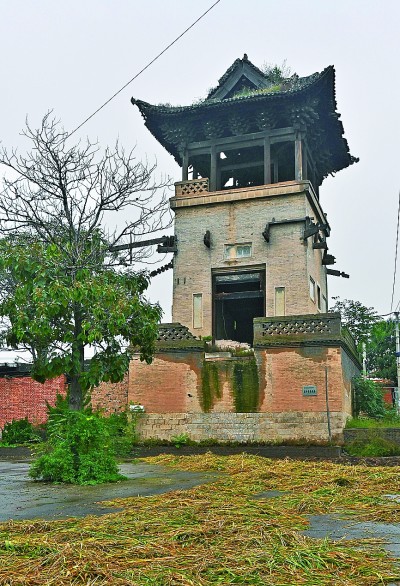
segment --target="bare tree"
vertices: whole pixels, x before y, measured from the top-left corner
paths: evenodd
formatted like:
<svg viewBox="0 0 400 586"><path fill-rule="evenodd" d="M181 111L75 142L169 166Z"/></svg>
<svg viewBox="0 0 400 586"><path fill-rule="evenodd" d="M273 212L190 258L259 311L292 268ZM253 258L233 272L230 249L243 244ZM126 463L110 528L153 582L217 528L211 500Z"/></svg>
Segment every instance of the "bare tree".
<svg viewBox="0 0 400 586"><path fill-rule="evenodd" d="M27 123L23 135L31 142L32 148L25 156L3 147L0 151L0 163L9 169L0 198L0 234L28 233L43 242L62 247L72 267L82 266L96 262L96 248L89 246L94 234L101 232L106 247L110 248L124 242L135 241L166 228L172 222L165 190L170 184L169 180L154 181L155 165L144 164L136 159L133 151L127 153L117 144L113 149L107 148L101 153L98 144L87 141L83 144L68 146L68 134L49 113L44 116L40 128L35 130ZM135 262L147 259L152 250L148 248L135 248L129 252L123 252L127 260ZM105 222L115 221L115 212L126 212L126 216L133 216L118 228L106 229ZM117 260L124 262L120 252Z"/></svg>
<svg viewBox="0 0 400 586"><path fill-rule="evenodd" d="M103 380L120 381L128 368L132 345L139 348L143 359L151 361L161 309L148 303L143 294L149 283L149 275L120 267L128 262L147 260L149 248L120 249L122 245L136 242L170 225L171 219L166 192L169 181L155 182L153 178L154 167L138 162L132 152L126 154L118 145L101 153L96 142L68 146L68 135L48 113L36 131L27 124L23 134L33 144L26 156L5 148L0 150L0 161L9 171L4 179L0 199L0 316L3 320L2 341L12 348L30 349L33 358L32 375L42 381L62 373L68 374L70 381L70 405L74 410L82 407L84 395ZM84 350L88 345L97 347L88 371L84 363ZM110 229L105 225L120 219L122 213L125 218L124 224Z"/></svg>

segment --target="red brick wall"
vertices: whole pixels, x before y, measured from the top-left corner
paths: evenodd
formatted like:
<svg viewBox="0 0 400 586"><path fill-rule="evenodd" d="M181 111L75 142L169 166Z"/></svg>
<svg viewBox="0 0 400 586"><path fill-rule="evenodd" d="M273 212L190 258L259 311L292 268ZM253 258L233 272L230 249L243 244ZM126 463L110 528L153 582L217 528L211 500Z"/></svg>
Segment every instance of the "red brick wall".
<svg viewBox="0 0 400 586"><path fill-rule="evenodd" d="M47 418L46 401L53 405L57 394L63 394L65 391L65 378L61 375L60 377L47 381L43 384L36 382L30 377L6 378L0 378L0 428L4 427L4 424L15 419L21 419L27 417L31 422L36 424L44 422Z"/></svg>
<svg viewBox="0 0 400 586"><path fill-rule="evenodd" d="M328 385L329 407L333 411L351 414L351 378L357 371L347 373L348 368L341 348L317 346L315 347L256 350L255 355L258 364L259 386L259 404L258 411L266 413L297 412L324 412L326 408L325 383L325 367L328 366ZM137 360L131 361L128 400L143 405L147 413L201 413L202 381L202 353L165 352L157 354L151 366ZM210 412L236 412L233 398L232 361L220 363L219 376L220 395L214 397ZM302 390L305 385L315 385L317 389L317 396L303 396Z"/></svg>
<svg viewBox="0 0 400 586"><path fill-rule="evenodd" d="M102 383L92 391L92 406L95 408L102 408L106 414L123 411L126 409L128 402L128 374L126 374L123 380L119 383Z"/></svg>
<svg viewBox="0 0 400 586"><path fill-rule="evenodd" d="M341 348L335 348L312 347L312 348L271 349L261 352L265 373L265 398L260 411L267 412L300 411L313 412L325 411L326 407L325 380L325 366L328 366L328 388L329 406L332 411L344 411L344 390L341 357ZM303 396L302 387L314 384L317 388L317 396Z"/></svg>
<svg viewBox="0 0 400 586"><path fill-rule="evenodd" d="M129 388L128 401L144 405L147 411L157 413L169 412L182 413L189 411L201 411L198 393L201 383L201 365L202 353L180 353L176 352L158 355L154 358L152 364L148 365L137 358L131 361L129 375Z"/></svg>
<svg viewBox="0 0 400 586"><path fill-rule="evenodd" d="M45 422L47 418L46 402L54 406L57 394L64 394L66 390L65 377L61 376L57 378L47 381L43 384L34 381L30 376L0 379L0 429L4 427L4 424L13 420L27 417L32 423L37 424ZM126 409L128 401L128 374L121 383L103 383L92 392L92 403L95 408L100 407L108 414Z"/></svg>

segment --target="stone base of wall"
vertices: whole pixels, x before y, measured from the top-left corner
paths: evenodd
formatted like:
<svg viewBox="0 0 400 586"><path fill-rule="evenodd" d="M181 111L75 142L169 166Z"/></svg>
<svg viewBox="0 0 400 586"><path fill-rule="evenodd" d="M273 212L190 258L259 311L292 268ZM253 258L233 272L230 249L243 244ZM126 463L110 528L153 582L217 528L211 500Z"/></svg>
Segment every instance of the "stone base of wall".
<svg viewBox="0 0 400 586"><path fill-rule="evenodd" d="M349 443L356 440L360 440L367 439L372 436L379 436L400 446L400 428L373 428L369 429L357 428L352 429L345 429L343 433L345 443Z"/></svg>
<svg viewBox="0 0 400 586"><path fill-rule="evenodd" d="M276 413L229 413L225 412L203 413L183 413L143 414L138 420L137 429L140 439L149 439L170 440L175 436L186 433L190 439L197 441L214 439L218 441L229 441L245 443L250 442L271 442L275 443L296 442L329 442L327 414L323 412L301 412L296 411ZM330 417L332 439L337 442L343 441L342 432L347 415L340 412L331 412Z"/></svg>

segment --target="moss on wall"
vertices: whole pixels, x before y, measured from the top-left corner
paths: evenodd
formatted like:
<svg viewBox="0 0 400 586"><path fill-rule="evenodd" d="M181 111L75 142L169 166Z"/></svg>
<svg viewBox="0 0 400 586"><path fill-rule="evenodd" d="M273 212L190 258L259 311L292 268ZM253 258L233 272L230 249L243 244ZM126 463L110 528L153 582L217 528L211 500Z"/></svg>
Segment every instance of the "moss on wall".
<svg viewBox="0 0 400 586"><path fill-rule="evenodd" d="M232 386L234 395L235 409L237 413L257 412L259 409L259 381L257 365L255 359L234 362L233 367Z"/></svg>
<svg viewBox="0 0 400 586"><path fill-rule="evenodd" d="M217 400L222 398L222 391L223 385L227 382L230 389L233 395L235 410L238 413L247 413L259 411L260 396L258 368L255 358L249 359L237 358L239 359L226 361L203 361L202 370L202 381L200 399L200 404L203 412L209 412L213 410L214 405Z"/></svg>
<svg viewBox="0 0 400 586"><path fill-rule="evenodd" d="M216 399L218 399L222 397L220 385L218 363L203 361L202 372L202 384L200 400L201 407L204 412L209 412L212 408Z"/></svg>

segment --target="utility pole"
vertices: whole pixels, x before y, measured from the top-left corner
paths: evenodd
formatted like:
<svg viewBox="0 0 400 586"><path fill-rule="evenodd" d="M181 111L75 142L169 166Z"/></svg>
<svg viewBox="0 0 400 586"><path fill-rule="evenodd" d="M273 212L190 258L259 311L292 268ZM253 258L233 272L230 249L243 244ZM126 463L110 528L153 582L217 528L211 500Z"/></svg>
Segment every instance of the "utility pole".
<svg viewBox="0 0 400 586"><path fill-rule="evenodd" d="M397 413L399 410L399 392L400 370L400 348L399 325L399 312L394 312L395 318L395 324L396 346L396 354L397 376L397 387L395 390L395 406Z"/></svg>
<svg viewBox="0 0 400 586"><path fill-rule="evenodd" d="M364 341L362 344L362 356L363 374L364 378L368 377L367 376L366 361L366 344Z"/></svg>

